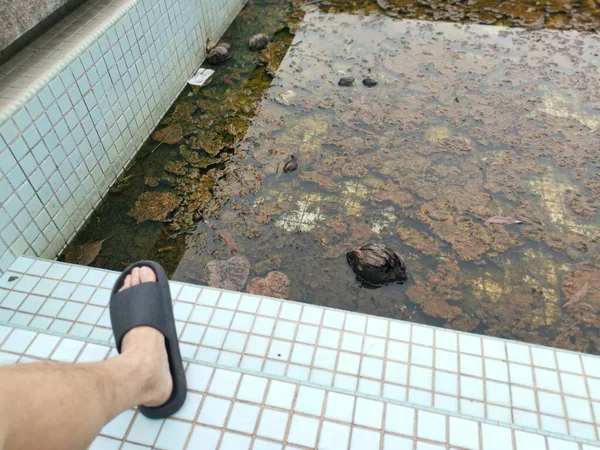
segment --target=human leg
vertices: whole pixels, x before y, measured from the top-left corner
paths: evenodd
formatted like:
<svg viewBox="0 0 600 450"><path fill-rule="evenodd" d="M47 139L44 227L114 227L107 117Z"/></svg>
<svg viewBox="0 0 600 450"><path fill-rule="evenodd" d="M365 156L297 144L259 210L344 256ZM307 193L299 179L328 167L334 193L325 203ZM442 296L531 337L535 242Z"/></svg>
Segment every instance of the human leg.
<svg viewBox="0 0 600 450"><path fill-rule="evenodd" d="M75 449L84 448L91 443L103 426L118 414L136 405L159 406L169 398L172 388L172 383L163 335L151 327L137 327L128 332L123 340L122 353L116 358L95 363L71 364L50 362L14 365L0 368L0 447L8 450L38 448ZM134 269L126 279L122 289L144 282L157 281L154 272L146 267Z"/></svg>

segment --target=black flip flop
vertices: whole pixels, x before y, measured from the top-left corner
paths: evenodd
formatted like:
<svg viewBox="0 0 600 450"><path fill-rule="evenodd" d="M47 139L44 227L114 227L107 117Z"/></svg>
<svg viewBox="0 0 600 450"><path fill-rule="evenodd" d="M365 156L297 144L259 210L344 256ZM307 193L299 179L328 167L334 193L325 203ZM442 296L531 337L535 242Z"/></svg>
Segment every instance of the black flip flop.
<svg viewBox="0 0 600 450"><path fill-rule="evenodd" d="M184 368L180 352L168 279L163 269L158 263L151 261L140 261L131 265L120 274L113 287L110 302L110 316L117 349L121 354L121 345L124 335L133 328L141 326L148 326L156 329L164 335L170 370L173 381L173 390L170 398L163 405L155 407L147 407L142 405L138 407L141 413L148 418L156 419L168 417L178 411L184 403L187 392L187 387ZM155 272L157 279L156 283L149 282L130 287L122 292L118 292L127 277L135 267L147 266Z"/></svg>

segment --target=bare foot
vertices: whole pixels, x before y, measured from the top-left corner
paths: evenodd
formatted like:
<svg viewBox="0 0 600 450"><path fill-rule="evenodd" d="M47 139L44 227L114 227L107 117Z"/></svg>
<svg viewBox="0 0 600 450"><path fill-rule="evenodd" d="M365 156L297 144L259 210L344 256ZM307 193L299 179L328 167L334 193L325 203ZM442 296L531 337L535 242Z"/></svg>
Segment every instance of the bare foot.
<svg viewBox="0 0 600 450"><path fill-rule="evenodd" d="M164 337L159 331L150 327L143 326L132 329L123 337L122 346L122 355L133 359L136 367L140 368L140 373L144 375L145 379L140 380L144 387L141 404L152 407L164 404L170 397L173 386L172 378L170 372ZM150 282L156 282L156 276L153 270L146 266L139 268L134 268L131 273L125 279L120 291L141 283Z"/></svg>

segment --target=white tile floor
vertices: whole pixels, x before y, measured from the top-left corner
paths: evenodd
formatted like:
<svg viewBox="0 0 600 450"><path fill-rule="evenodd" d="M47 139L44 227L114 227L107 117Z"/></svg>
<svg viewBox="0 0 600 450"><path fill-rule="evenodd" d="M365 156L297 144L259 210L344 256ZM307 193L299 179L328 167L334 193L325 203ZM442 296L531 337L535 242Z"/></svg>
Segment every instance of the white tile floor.
<svg viewBox="0 0 600 450"><path fill-rule="evenodd" d="M546 449L591 448L598 443L596 414L600 414L600 358L592 356L279 300L172 282L171 286L182 347L186 360L190 395L185 407L172 419L154 422L129 410L106 427L92 448L118 448L122 442L159 448L213 448L228 449L259 448L442 449ZM46 359L69 362L100 360L114 355L107 304L116 272L21 257L0 280L0 362L9 363Z"/></svg>

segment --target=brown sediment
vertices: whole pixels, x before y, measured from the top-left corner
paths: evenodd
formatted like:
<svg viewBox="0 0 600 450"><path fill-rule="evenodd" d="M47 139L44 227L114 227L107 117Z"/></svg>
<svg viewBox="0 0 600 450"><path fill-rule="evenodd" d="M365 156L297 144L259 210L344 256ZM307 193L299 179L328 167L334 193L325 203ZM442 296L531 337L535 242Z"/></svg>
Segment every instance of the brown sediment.
<svg viewBox="0 0 600 450"><path fill-rule="evenodd" d="M138 224L147 220L156 221L164 221L170 213L174 211L181 202L182 198L170 192L163 192L152 191L148 192L144 192L135 203L134 207L128 214L135 219Z"/></svg>
<svg viewBox="0 0 600 450"><path fill-rule="evenodd" d="M334 191L338 185L331 178L325 175L321 174L317 172L306 171L302 171L299 176L302 180L313 182L317 184L322 188L327 191Z"/></svg>
<svg viewBox="0 0 600 450"><path fill-rule="evenodd" d="M446 205L440 202L422 204L417 216L425 223L429 226L432 232L451 245L453 249L462 260L469 261L478 259L488 252L492 244L492 238L486 228L479 224L474 222L471 218L464 216L454 216Z"/></svg>
<svg viewBox="0 0 600 450"><path fill-rule="evenodd" d="M284 205L280 203L275 204L269 203L261 203L256 214L256 220L263 224L268 224L274 216L281 214L286 209Z"/></svg>
<svg viewBox="0 0 600 450"><path fill-rule="evenodd" d="M404 243L422 252L424 255L433 256L440 254L440 250L433 238L422 232L417 230L399 225L396 229L396 233L401 237Z"/></svg>
<svg viewBox="0 0 600 450"><path fill-rule="evenodd" d="M458 317L463 312L460 308L450 305L447 301L459 301L463 299L462 293L458 290L460 271L457 261L446 257L438 266L436 271L428 271L425 279L415 276L415 283L407 289L406 293L410 301L420 306L424 313L432 317L439 318L449 321Z"/></svg>
<svg viewBox="0 0 600 450"><path fill-rule="evenodd" d="M165 171L176 175L180 175L181 176L186 174L187 172L186 165L187 167L187 162L185 161L168 161L165 165Z"/></svg>
<svg viewBox="0 0 600 450"><path fill-rule="evenodd" d="M395 204L402 207L409 207L415 203L413 196L402 187L389 180L388 179L385 183L375 195L375 200L379 202L384 201L390 201Z"/></svg>
<svg viewBox="0 0 600 450"><path fill-rule="evenodd" d="M575 214L588 218L594 218L600 208L600 198L597 196L588 197L577 192L570 188L565 194L566 203Z"/></svg>
<svg viewBox="0 0 600 450"><path fill-rule="evenodd" d="M576 4L562 0L557 0L541 3L534 3L526 1L498 2L491 0L477 0L469 2L457 2L449 0L426 0L415 3L407 0L329 0L320 5L321 9L328 12L364 13L377 12L396 18L404 18L465 23L474 23L518 27L525 27L527 31L535 31L545 27L564 30L573 29L584 31L596 31L600 25L600 15L598 11L598 5L591 0Z"/></svg>

